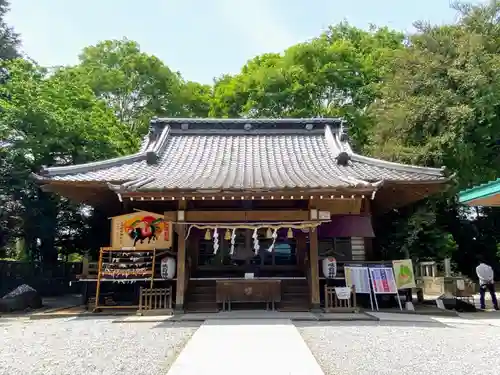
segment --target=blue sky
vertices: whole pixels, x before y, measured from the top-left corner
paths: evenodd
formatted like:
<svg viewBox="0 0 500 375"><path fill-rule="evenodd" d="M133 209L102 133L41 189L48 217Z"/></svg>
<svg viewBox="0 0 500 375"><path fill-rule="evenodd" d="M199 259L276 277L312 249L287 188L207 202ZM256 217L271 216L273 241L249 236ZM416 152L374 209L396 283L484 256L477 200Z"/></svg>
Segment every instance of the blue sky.
<svg viewBox="0 0 500 375"><path fill-rule="evenodd" d="M316 36L329 25L345 20L356 26L366 28L369 24L386 25L399 30L410 31L415 20L426 20L438 24L454 21L455 13L449 6L449 0L241 0L144 0L140 1L122 0L11 0L11 11L6 19L22 36L24 52L41 64L48 66L74 64L82 48L102 40L126 37L139 43L143 51L158 56L172 69L180 72L187 79L210 84L213 78L224 73L236 73L248 59L265 52L279 52L294 44Z"/></svg>

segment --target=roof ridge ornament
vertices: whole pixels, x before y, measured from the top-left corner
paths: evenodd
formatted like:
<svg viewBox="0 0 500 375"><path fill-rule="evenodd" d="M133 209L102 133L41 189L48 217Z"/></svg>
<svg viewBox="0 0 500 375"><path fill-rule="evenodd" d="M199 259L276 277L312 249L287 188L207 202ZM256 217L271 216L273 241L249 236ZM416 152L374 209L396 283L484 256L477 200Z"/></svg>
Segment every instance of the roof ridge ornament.
<svg viewBox="0 0 500 375"><path fill-rule="evenodd" d="M343 166L348 166L349 162L351 161L351 157L347 152L343 151L339 153L335 158L337 160L337 164Z"/></svg>

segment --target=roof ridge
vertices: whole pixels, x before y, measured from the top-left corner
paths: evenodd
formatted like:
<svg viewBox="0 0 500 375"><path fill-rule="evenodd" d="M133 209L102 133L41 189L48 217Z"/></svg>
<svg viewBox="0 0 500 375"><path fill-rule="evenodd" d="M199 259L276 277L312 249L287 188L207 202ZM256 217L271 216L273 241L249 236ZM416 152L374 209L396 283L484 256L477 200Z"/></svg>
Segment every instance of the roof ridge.
<svg viewBox="0 0 500 375"><path fill-rule="evenodd" d="M335 124L339 126L344 122L344 119L336 117L327 117L298 118L164 118L154 117L151 121L151 126L166 124L170 125L173 124L177 125L188 124L235 124L243 125L248 124L299 124L304 125L311 124L316 125Z"/></svg>

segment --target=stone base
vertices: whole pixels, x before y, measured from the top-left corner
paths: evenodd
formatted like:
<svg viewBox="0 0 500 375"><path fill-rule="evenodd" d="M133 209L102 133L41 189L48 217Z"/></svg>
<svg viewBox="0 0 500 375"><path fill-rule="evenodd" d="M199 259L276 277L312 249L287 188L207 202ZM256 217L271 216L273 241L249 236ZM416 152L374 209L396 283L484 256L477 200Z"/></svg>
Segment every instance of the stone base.
<svg viewBox="0 0 500 375"><path fill-rule="evenodd" d="M319 313L323 312L323 310L320 305L319 303L317 304L311 304L311 309L309 310L313 313Z"/></svg>

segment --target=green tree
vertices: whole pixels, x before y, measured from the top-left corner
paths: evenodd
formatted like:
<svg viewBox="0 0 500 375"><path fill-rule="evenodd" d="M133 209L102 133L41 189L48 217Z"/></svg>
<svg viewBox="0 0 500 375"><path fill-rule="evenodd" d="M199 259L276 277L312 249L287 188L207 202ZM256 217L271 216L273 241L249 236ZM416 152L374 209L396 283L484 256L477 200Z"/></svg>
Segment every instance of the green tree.
<svg viewBox="0 0 500 375"><path fill-rule="evenodd" d="M211 86L197 83L197 82L188 81L182 84L179 101L182 106L182 115L188 117L208 117L210 112L211 103L213 95L213 90Z"/></svg>
<svg viewBox="0 0 500 375"><path fill-rule="evenodd" d="M62 69L55 74L79 81L81 85L87 85L91 87L97 97L105 101L114 111L118 120L129 126L131 130L142 135L146 133L149 121L154 116L165 116L176 117L182 114L181 92L182 82L180 75L172 71L158 58L142 52L139 45L135 42L123 38L123 40L109 40L101 42L94 46L85 47L80 56L80 63L73 67Z"/></svg>
<svg viewBox="0 0 500 375"><path fill-rule="evenodd" d="M0 107L2 111L0 118L0 137L3 141L0 180L0 197L4 200L2 207L12 207L11 216L19 218L18 236L23 237L30 253L34 255L40 252L40 257L47 262L54 262L57 258L56 244L58 234L69 229L61 224L69 211L76 210L75 206L63 199L43 191L36 185L30 176L31 172L37 172L43 166L75 164L110 157L137 147L138 140L130 134L129 129L118 121L113 113L104 102L96 98L90 87L57 75L48 76L46 70L24 60L14 60L10 62L4 61L0 63L0 70L8 72L9 78L0 88Z"/></svg>
<svg viewBox="0 0 500 375"><path fill-rule="evenodd" d="M419 23L417 33L409 38L406 48L397 51L383 82L379 87L379 98L373 102L368 111L372 124L369 134L370 144L368 149L375 156L392 160L436 167L444 165L456 175L456 184L434 204L425 206L416 211L406 211L395 220L401 228L387 234L387 243L397 243L397 238L405 235L407 242L411 240L413 249L419 254L436 255L431 249L442 243L441 249L451 248L448 232L453 238L459 251L453 253L454 259L464 272L471 273L476 262L476 254L481 252L491 259L495 258L498 236L489 228L496 226L498 233L498 219L492 210L471 211L460 208L454 198L457 190L473 184L487 181L500 176L500 120L500 58L498 54L500 47L499 1L493 1L485 5L458 4L459 18L456 24L440 26Z"/></svg>
<svg viewBox="0 0 500 375"><path fill-rule="evenodd" d="M294 117L339 116L345 117L352 126L351 134L359 147L366 142L366 130L368 126L365 110L375 97L377 92L377 86L385 75L388 63L395 50L403 48L403 35L384 28L373 28L368 31L364 31L346 24L341 24L330 28L327 32L311 41L293 46L286 50L283 55L273 53L256 57L245 65L240 73L234 76L224 76L215 83L211 113L213 116L232 117L238 116L261 117Z"/></svg>
<svg viewBox="0 0 500 375"><path fill-rule="evenodd" d="M6 0L0 0L0 59L10 59L15 58L19 56L18 48L20 43L19 35L12 28L7 25L4 20L6 14L9 10L9 2Z"/></svg>
<svg viewBox="0 0 500 375"><path fill-rule="evenodd" d="M493 30L500 30L496 20L500 2L493 2L486 6L458 6L462 13L458 24L449 26L432 26L420 24L420 32L411 38L409 47L399 52L393 62L392 70L381 89L383 100L375 101L370 110L375 120L370 136L374 144L373 153L383 157L433 166L444 165L457 174L460 187L494 178L500 172L500 147L498 136L500 132L500 121L498 117L500 106L500 57L498 53L500 42Z"/></svg>

